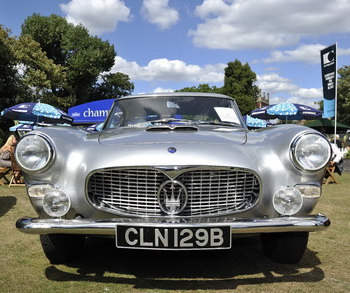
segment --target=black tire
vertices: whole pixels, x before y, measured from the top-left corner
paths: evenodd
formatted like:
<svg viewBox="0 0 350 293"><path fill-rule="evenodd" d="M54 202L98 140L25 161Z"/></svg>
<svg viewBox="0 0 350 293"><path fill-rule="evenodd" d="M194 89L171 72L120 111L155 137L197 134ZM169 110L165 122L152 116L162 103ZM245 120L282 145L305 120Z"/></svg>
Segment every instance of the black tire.
<svg viewBox="0 0 350 293"><path fill-rule="evenodd" d="M303 256L307 246L309 234L309 232L287 232L285 233L269 233L261 235L261 239L263 250L266 256L272 260L278 263L283 263L290 264L299 262Z"/></svg>
<svg viewBox="0 0 350 293"><path fill-rule="evenodd" d="M85 240L85 235L61 234L44 234L40 235L40 239L43 250L46 256L51 264L62 264L67 263L73 260L78 258L82 252Z"/></svg>

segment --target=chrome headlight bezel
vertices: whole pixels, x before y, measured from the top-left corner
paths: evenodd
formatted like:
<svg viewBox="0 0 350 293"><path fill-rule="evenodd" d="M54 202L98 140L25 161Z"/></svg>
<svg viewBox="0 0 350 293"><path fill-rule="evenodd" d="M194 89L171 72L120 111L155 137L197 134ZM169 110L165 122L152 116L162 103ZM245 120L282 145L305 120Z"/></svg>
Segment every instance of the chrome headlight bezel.
<svg viewBox="0 0 350 293"><path fill-rule="evenodd" d="M292 142L291 147L291 157L294 164L299 170L312 171L316 171L320 170L325 167L328 163L331 157L331 153L332 153L330 144L326 137L325 137L320 133L308 132L297 136Z"/></svg>
<svg viewBox="0 0 350 293"><path fill-rule="evenodd" d="M54 157L55 153L52 141L46 136L42 134L34 133L32 134L28 134L21 139L18 143L15 150L15 155L16 161L21 168L28 173L39 173L44 171L52 164Z"/></svg>

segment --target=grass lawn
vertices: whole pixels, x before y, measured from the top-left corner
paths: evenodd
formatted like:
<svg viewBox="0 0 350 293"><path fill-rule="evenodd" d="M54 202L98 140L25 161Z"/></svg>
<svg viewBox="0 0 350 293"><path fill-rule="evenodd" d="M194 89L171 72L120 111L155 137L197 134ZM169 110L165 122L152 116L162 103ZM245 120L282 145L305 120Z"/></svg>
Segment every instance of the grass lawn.
<svg viewBox="0 0 350 293"><path fill-rule="evenodd" d="M0 186L0 292L22 293L57 292L130 292L277 292L350 292L350 173L346 173L341 176L336 175L339 184L330 184L324 187L322 196L315 212L325 213L332 221L331 227L324 231L310 234L308 249L298 265L283 265L274 263L264 257L258 238L244 239L235 242L232 249L227 253L156 253L119 250L115 249L113 240L108 239L88 240L84 253L84 258L68 265L51 265L43 254L37 235L26 235L16 231L15 221L22 216L35 216L25 193L24 187L16 187Z"/></svg>

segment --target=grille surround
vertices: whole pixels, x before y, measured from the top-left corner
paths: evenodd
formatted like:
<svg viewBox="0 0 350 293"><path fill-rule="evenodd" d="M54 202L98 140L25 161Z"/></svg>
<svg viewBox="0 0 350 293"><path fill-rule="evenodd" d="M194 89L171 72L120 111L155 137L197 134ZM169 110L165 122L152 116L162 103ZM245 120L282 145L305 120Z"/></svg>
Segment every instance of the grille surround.
<svg viewBox="0 0 350 293"><path fill-rule="evenodd" d="M88 200L95 208L108 213L123 216L159 217L170 216L161 211L157 198L157 194L162 183L168 180L178 180L186 186L188 194L188 201L184 210L180 213L170 217L205 217L241 213L250 210L258 203L261 193L261 180L254 171L246 169L205 166L197 167L182 167L169 168L155 167L127 167L96 170L90 173L86 181L86 195Z"/></svg>

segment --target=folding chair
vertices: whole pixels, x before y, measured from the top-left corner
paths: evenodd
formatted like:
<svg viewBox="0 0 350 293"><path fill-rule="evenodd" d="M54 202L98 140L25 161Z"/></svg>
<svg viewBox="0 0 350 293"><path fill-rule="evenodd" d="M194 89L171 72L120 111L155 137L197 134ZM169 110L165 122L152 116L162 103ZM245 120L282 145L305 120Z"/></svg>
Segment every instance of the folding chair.
<svg viewBox="0 0 350 293"><path fill-rule="evenodd" d="M23 182L23 178L22 171L15 160L14 156L12 153L10 157L11 157L12 171L12 175L11 179L9 183L9 187L14 186L25 186L25 184Z"/></svg>
<svg viewBox="0 0 350 293"><path fill-rule="evenodd" d="M12 168L4 167L0 167L0 185L2 185L9 184L10 182L8 178L5 176L10 173L11 169Z"/></svg>
<svg viewBox="0 0 350 293"><path fill-rule="evenodd" d="M332 163L327 167L325 175L325 179L323 183L327 185L328 184L332 182L336 183L337 185L337 182L334 176L335 168L335 164L332 164Z"/></svg>

